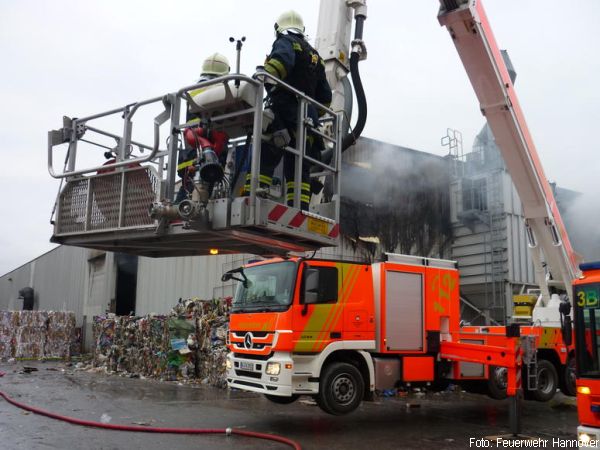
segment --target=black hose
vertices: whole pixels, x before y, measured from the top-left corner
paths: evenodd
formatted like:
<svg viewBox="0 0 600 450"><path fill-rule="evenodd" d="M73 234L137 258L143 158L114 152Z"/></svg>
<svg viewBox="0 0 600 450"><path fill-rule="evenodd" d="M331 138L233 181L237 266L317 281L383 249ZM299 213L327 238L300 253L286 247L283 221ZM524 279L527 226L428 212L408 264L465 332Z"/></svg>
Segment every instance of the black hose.
<svg viewBox="0 0 600 450"><path fill-rule="evenodd" d="M350 58L350 73L352 77L352 81L357 99L358 107L358 116L356 125L353 128L351 132L344 136L342 143L342 152L355 143L360 136L366 123L367 113L367 105L366 98L359 71L359 66L360 54L356 51L352 51ZM355 17L356 23L354 40L362 40L363 28L366 17L363 15L358 15Z"/></svg>
<svg viewBox="0 0 600 450"><path fill-rule="evenodd" d="M352 52L350 59L350 71L354 88L356 94L358 106L358 116L357 121L351 133L349 133L343 138L342 147L342 151L344 151L356 142L363 130L366 123L367 115L367 103L365 94L358 68L359 56L358 52Z"/></svg>

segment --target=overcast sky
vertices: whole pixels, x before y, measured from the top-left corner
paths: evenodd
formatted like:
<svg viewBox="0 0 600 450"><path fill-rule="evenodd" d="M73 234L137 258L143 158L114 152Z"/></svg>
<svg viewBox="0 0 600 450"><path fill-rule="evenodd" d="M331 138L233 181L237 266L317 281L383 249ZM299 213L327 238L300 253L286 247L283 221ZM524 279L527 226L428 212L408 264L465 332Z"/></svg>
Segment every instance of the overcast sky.
<svg viewBox="0 0 600 450"><path fill-rule="evenodd" d="M0 225L0 274L6 273L51 249L49 218L59 184L46 171L46 131L61 126L62 116L81 117L177 90L196 81L204 57L217 50L235 61L234 46L228 42L229 36L247 36L242 57L242 71L251 74L255 66L262 63L272 44L274 19L283 11L292 7L303 15L309 37L315 38L319 0L119 1L65 1L0 0L0 98L2 102L0 109L0 187L4 195ZM486 9L500 47L508 50L518 74L516 89L548 178L567 188L587 192L600 188L599 134L600 122L600 0L486 0ZM466 151L484 122L475 96L448 33L437 23L437 0L370 0L364 36L369 56L360 66L370 109L364 136L441 155L447 153L439 141L449 127L463 132ZM588 206L598 212L600 200Z"/></svg>

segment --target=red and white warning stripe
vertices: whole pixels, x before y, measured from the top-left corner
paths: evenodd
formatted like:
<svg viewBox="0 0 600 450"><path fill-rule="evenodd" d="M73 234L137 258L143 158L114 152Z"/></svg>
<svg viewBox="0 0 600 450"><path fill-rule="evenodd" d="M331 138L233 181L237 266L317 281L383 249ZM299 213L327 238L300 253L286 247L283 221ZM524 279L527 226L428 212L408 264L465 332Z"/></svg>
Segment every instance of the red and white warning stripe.
<svg viewBox="0 0 600 450"><path fill-rule="evenodd" d="M520 343L516 345L516 378L515 382L517 391L521 389L522 387L522 381L521 377L522 373L522 353Z"/></svg>
<svg viewBox="0 0 600 450"><path fill-rule="evenodd" d="M276 223L291 228L297 228L306 231L310 231L307 226L307 218L313 218L327 224L327 233L320 233L331 238L337 238L339 234L339 225L332 220L307 212L298 211L297 209L280 204L275 204L270 210L267 217L268 221L272 223Z"/></svg>

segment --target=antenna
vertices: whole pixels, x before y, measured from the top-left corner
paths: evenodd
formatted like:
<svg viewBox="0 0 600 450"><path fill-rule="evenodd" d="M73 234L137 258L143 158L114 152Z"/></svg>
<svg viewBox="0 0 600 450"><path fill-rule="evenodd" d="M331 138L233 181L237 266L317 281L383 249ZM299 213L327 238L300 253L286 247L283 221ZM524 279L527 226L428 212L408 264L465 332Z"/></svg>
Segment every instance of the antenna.
<svg viewBox="0 0 600 450"><path fill-rule="evenodd" d="M236 40L234 37L230 37L229 40L231 43L236 42L236 73L240 75L240 61L241 51L244 41L245 43L246 38L247 37L243 36L241 38ZM236 79L235 82L235 87L239 87L240 83L240 79Z"/></svg>

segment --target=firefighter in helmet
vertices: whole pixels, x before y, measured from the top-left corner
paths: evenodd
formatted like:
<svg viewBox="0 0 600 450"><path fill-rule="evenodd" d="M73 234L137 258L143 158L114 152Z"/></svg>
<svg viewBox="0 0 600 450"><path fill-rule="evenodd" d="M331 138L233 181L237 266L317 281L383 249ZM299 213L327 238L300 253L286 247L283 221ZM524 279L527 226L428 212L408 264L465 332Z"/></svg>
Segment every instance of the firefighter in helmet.
<svg viewBox="0 0 600 450"><path fill-rule="evenodd" d="M184 139L184 143L185 147L179 152L177 170L178 175L182 180L181 186L176 197L175 203L179 203L190 196L194 189L194 183L193 181L196 171L195 165L198 160L198 148L189 144L189 139ZM214 53L206 58L203 62L201 75L197 83L210 80L230 73L230 67L228 59L223 55L219 53ZM186 126L191 127L199 127L199 119L190 110L188 105L186 117ZM211 88L209 87L200 88L190 91L189 94L192 98L205 90ZM226 146L226 142L218 144L221 147Z"/></svg>
<svg viewBox="0 0 600 450"><path fill-rule="evenodd" d="M296 11L287 11L280 15L275 24L275 39L271 51L264 64L264 69L270 74L276 77L324 105L329 107L332 97L331 88L326 78L324 61L317 52L307 41L304 34L305 28L302 18ZM269 102L275 118L267 130L267 134L274 134L284 131L288 146L295 147L295 138L297 123L297 113L298 101L293 93L277 85L267 84ZM284 160L284 174L286 181L286 199L289 206L293 205L294 193L294 155L281 149L272 141L262 143L259 182L260 187L266 188L271 185L273 172L283 156ZM311 193L309 179L310 165L306 162L302 164L301 199L301 209L308 210ZM318 160L324 145L322 139L313 133L307 132L306 154ZM309 104L307 114L316 128L321 113L314 105ZM244 193L248 195L250 188L251 173L247 175Z"/></svg>

